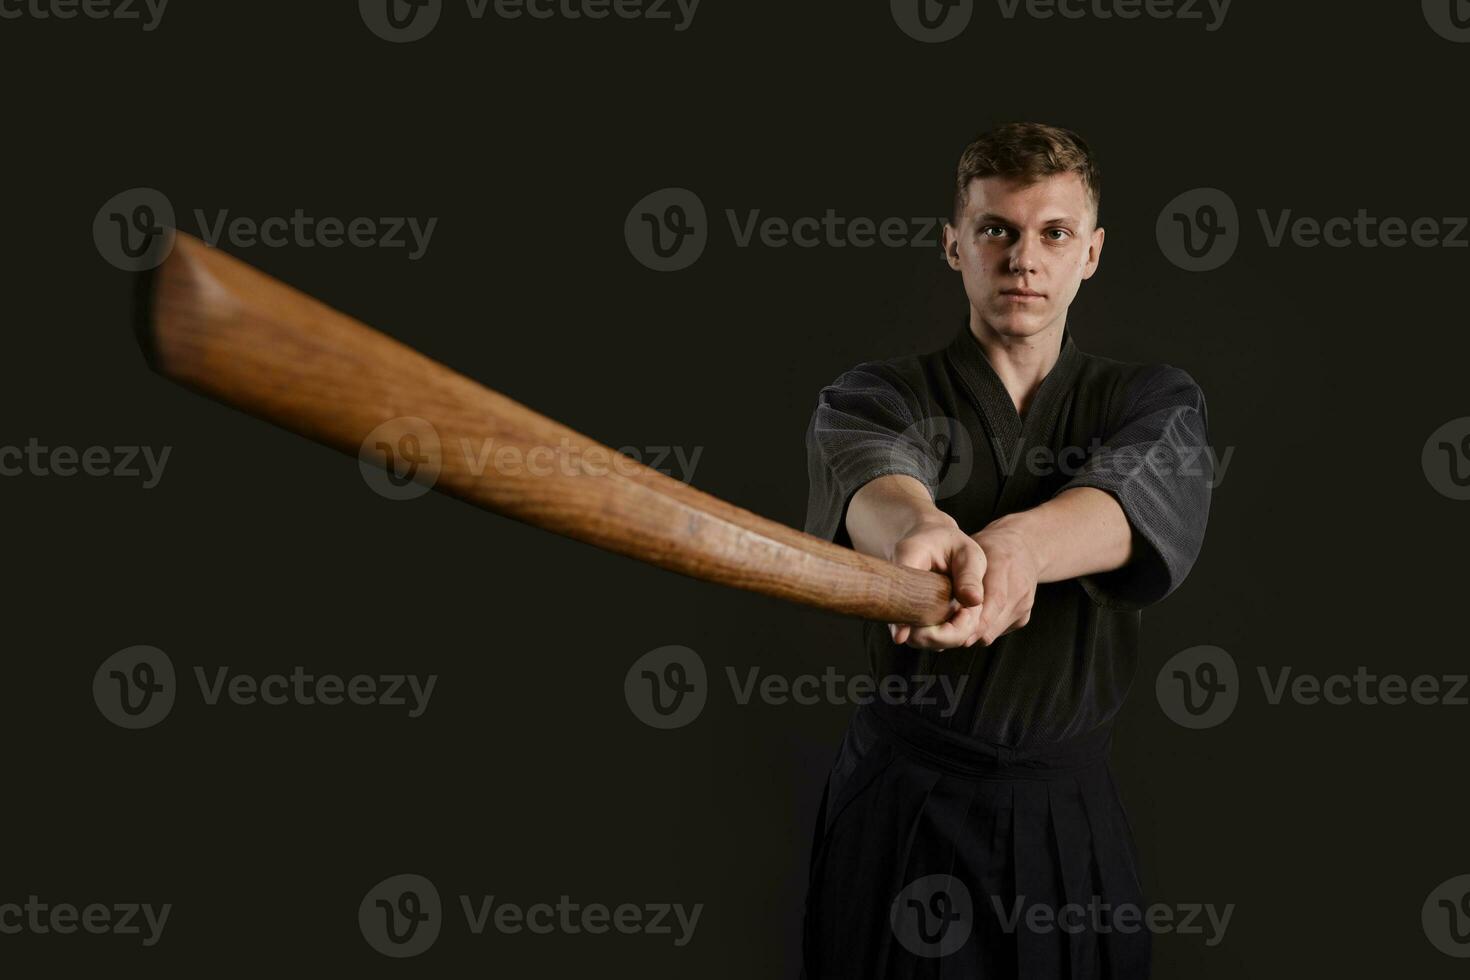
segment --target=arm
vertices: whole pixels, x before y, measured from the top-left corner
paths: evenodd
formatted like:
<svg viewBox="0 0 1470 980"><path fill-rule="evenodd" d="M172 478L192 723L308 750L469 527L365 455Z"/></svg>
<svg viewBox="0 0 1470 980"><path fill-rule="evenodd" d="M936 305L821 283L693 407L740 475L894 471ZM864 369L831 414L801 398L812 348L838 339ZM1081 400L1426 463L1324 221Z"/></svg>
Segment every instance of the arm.
<svg viewBox="0 0 1470 980"><path fill-rule="evenodd" d="M1110 494L1092 487L1077 487L1063 491L1051 500L1035 508L1002 517L975 536L994 543L1006 535L1029 549L1036 569L1038 583L1056 582L1120 569L1129 561L1133 550L1133 533L1122 508Z"/></svg>
<svg viewBox="0 0 1470 980"><path fill-rule="evenodd" d="M924 649L950 649L976 643L984 590L985 556L979 543L960 529L953 518L936 508L926 487L912 476L891 473L866 483L853 496L847 510L845 525L855 550L903 565L950 575L954 597L949 620L937 626L916 627L906 624L888 624L893 641Z"/></svg>
<svg viewBox="0 0 1470 980"><path fill-rule="evenodd" d="M1000 518L975 535L988 560L984 585L987 601L979 626L981 644L1028 624L1037 584L1076 579L1098 605L1134 610L1164 597L1184 579L1199 552L1208 512L1212 475L1207 454L1204 396L1190 377L1178 369L1161 368L1139 378L1116 429L1073 478L1048 501L1032 509Z"/></svg>
<svg viewBox="0 0 1470 980"><path fill-rule="evenodd" d="M921 420L934 414L913 371L892 363L868 362L846 372L821 390L806 436L809 484L806 530L814 535L899 564L949 575L953 597L949 620L935 627L888 624L894 641L925 649L946 649L973 644L984 572L984 556L978 544L933 503L933 493L943 474L943 462L923 435Z"/></svg>
<svg viewBox="0 0 1470 980"><path fill-rule="evenodd" d="M999 518L974 536L988 563L983 589L988 598L976 623L977 640L986 647L998 637L1028 625L1037 585L1120 569L1129 561L1133 550L1133 533L1121 506L1109 493L1090 487L1079 487L1066 490L1038 507Z"/></svg>

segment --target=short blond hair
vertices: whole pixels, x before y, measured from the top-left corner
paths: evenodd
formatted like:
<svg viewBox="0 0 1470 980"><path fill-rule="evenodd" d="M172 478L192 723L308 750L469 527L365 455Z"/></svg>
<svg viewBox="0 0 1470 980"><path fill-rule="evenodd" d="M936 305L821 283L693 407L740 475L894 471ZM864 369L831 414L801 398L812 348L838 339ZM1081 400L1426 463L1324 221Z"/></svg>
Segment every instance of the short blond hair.
<svg viewBox="0 0 1470 980"><path fill-rule="evenodd" d="M1001 125L983 134L970 143L962 153L957 168L952 220L957 225L966 204L968 191L972 180L994 176L1017 179L1030 183L1055 174L1074 172L1078 174L1092 201L1095 214L1100 216L1100 171L1096 159L1084 140L1076 133L1066 129L1034 122L1014 122Z"/></svg>

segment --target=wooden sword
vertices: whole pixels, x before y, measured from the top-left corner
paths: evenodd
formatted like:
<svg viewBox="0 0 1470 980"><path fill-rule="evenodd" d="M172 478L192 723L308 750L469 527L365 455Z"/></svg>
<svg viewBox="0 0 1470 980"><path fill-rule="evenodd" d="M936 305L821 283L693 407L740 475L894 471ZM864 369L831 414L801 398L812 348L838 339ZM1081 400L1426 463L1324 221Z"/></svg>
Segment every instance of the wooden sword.
<svg viewBox="0 0 1470 980"><path fill-rule="evenodd" d="M949 579L937 573L901 567L792 529L711 496L547 418L187 234L175 233L172 249L159 266L139 276L135 323L140 343L154 371L256 417L396 472L392 447L412 446L414 479L483 508L586 543L693 577L831 611L884 622L930 625L946 621L951 603ZM464 445L511 447L527 465L488 468L443 447Z"/></svg>

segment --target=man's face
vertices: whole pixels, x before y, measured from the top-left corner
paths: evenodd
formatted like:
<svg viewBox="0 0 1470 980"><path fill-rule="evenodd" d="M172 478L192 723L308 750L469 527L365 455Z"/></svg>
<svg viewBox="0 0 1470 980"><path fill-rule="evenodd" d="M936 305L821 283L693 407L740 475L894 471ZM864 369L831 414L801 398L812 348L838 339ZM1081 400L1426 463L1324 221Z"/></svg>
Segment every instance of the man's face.
<svg viewBox="0 0 1470 980"><path fill-rule="evenodd" d="M1047 177L1030 184L1003 177L977 178L971 182L958 226L946 224L944 240L946 257L951 267L960 272L973 312L996 333L1014 338L1031 337L1053 326L1065 324L1065 315L1083 280L1091 277L1097 268L1105 231L1096 227L1091 200L1079 175L1070 172Z"/></svg>

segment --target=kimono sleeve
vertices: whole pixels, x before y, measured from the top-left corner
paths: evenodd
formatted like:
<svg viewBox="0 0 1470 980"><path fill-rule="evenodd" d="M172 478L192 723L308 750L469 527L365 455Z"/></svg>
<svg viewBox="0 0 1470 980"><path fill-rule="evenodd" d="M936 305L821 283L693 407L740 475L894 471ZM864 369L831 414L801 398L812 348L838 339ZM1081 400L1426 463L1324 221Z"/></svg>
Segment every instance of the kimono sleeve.
<svg viewBox="0 0 1470 980"><path fill-rule="evenodd" d="M1099 605L1136 610L1164 598L1182 583L1197 558L1205 533L1213 479L1213 462L1208 448L1206 404L1201 389L1185 371L1163 365L1141 374L1130 387L1122 415L1114 430L1059 492L1078 487L1092 487L1110 493L1118 502L1134 532L1134 555L1122 569L1078 579L1081 585Z"/></svg>
<svg viewBox="0 0 1470 980"><path fill-rule="evenodd" d="M900 371L881 363L867 363L847 371L821 391L806 433L809 492L805 531L848 547L852 546L845 527L846 508L853 494L868 482L888 474L906 474L922 482L933 496L941 463L936 452L922 436L923 403Z"/></svg>

